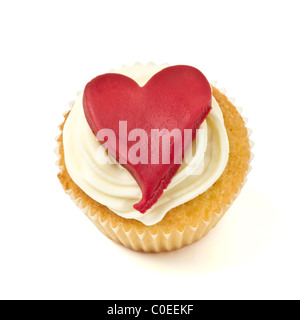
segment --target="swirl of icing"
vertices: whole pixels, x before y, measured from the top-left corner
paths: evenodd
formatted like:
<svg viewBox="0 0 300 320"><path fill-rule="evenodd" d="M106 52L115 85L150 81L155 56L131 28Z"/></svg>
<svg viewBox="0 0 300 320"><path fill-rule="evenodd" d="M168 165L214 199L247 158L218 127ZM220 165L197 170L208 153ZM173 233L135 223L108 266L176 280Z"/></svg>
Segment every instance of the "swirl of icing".
<svg viewBox="0 0 300 320"><path fill-rule="evenodd" d="M79 93L74 105L65 124L63 132L64 151L66 167L73 181L88 195L96 201L104 205L117 214L128 219L135 219L147 225L152 225L160 222L169 210L194 198L208 189L218 180L225 168L228 160L229 144L221 110L216 100L212 97L212 110L202 124L196 138L185 156L189 160L183 162L180 168L163 194L152 208L143 214L134 209L133 205L141 199L141 191L137 183L127 170L110 158L99 143L89 127L85 117L82 102L83 93ZM145 66L137 64L131 67L125 66L117 71L111 71L129 76L142 86L156 73L169 65L156 66L152 63Z"/></svg>

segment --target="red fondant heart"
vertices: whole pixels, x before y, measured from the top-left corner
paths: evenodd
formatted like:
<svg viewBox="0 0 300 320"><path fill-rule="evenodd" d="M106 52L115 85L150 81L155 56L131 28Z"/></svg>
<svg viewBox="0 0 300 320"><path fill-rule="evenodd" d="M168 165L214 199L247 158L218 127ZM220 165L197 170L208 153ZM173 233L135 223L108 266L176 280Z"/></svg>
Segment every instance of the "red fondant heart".
<svg viewBox="0 0 300 320"><path fill-rule="evenodd" d="M87 121L91 129L96 136L101 129L112 129L117 137L117 146L108 146L108 150L113 150L117 159L131 174L137 182L142 192L142 198L139 203L133 205L135 209L143 213L153 206L168 185L180 166L174 159L179 154L184 155L184 142L181 150L174 148L174 140L171 140L170 153L173 160L170 164L163 164L160 157L160 164L151 164L151 129L166 129L170 132L174 129L179 129L183 135L185 129L192 129L192 137L195 138L196 130L204 120L210 111L212 94L210 85L204 75L198 69L188 66L173 66L164 69L156 74L142 88L131 78L118 74L105 74L97 77L88 83L84 91L83 104ZM128 154L131 147L136 144L136 141L128 141L119 130L119 121L127 121L127 133L134 129L144 129L148 136L147 146L149 163L131 163ZM152 151L158 152L161 158L161 149L152 147Z"/></svg>

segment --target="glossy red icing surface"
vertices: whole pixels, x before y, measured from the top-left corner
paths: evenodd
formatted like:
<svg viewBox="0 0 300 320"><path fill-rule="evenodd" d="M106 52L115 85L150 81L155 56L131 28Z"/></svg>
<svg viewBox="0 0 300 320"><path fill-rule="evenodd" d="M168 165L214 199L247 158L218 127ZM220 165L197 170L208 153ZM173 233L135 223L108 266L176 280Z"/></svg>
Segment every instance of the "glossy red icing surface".
<svg viewBox="0 0 300 320"><path fill-rule="evenodd" d="M179 154L184 155L184 143L181 150L176 149L171 138L170 152L171 160L170 164L151 164L151 129L166 129L170 132L174 129L178 129L183 133L185 129L192 129L192 135L195 139L196 131L207 116L211 108L212 93L210 85L205 77L198 69L188 66L173 66L162 70L152 77L145 86L141 87L132 79L119 74L105 74L97 77L87 84L84 92L83 101L84 110L88 124L95 135L102 129L112 129L117 137L117 143L115 148L116 158L131 174L137 182L142 192L142 198L139 203L135 204L134 208L142 213L145 212L155 204L178 170L180 165L173 160ZM148 150L148 164L138 163L131 163L128 154L131 147L135 145L138 141L128 141L119 128L119 121L127 121L127 132L136 129L143 129L147 134L148 138L145 142ZM156 151L161 158L161 149L156 147Z"/></svg>

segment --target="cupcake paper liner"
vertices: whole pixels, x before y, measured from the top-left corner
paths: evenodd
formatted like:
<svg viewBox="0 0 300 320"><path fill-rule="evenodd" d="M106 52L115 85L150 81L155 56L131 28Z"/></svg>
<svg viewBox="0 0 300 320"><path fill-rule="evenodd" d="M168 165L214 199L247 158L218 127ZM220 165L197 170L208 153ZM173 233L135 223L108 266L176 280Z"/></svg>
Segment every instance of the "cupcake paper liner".
<svg viewBox="0 0 300 320"><path fill-rule="evenodd" d="M241 115L242 109L233 106L234 100L233 98L228 99L225 95L226 89L216 89L217 84L213 82L214 90L218 91L226 97L232 106L237 109L244 122L244 126L247 130L249 145L250 156L246 165L247 169L242 182L236 192L230 195L230 201L222 205L221 211L210 212L196 223L177 226L172 226L172 223L166 228L147 226L142 227L140 222L138 225L128 223L124 218L116 219L114 213L108 213L109 209L103 206L97 208L92 201L69 177L64 164L63 147L62 134L64 123L59 126L61 133L57 139L58 145L55 151L58 156L57 165L59 169L59 176L62 184L65 191L75 203L105 236L135 251L154 252L170 251L178 249L191 244L205 236L219 221L230 207L232 203L238 196L243 186L247 180L247 176L251 169L250 163L254 156L252 150L254 143L250 138L252 131L246 127L247 119ZM70 110L63 115L66 120ZM74 101L69 103L70 108L74 106ZM178 207L184 207L186 203ZM213 201L219 201L219 198Z"/></svg>

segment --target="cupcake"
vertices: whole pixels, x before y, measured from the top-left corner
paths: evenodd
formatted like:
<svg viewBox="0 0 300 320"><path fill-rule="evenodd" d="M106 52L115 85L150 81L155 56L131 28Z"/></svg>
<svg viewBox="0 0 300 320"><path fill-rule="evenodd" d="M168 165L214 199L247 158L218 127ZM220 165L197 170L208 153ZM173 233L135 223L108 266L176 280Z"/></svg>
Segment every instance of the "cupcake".
<svg viewBox="0 0 300 320"><path fill-rule="evenodd" d="M153 252L171 251L189 245L205 236L218 222L238 195L246 179L249 168L251 154L247 128L243 119L235 107L223 93L209 83L203 74L196 68L189 66L169 66L165 64L160 66L151 63L147 65L124 66L119 70L112 70L108 73L92 79L78 95L76 100L70 104L71 108L65 115L65 120L60 126L61 133L58 139L59 171L58 177L65 191L102 233L111 239L135 251Z"/></svg>

